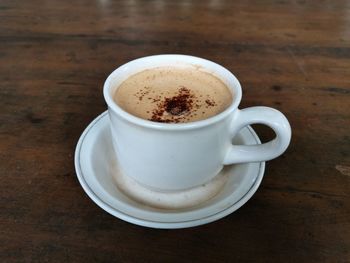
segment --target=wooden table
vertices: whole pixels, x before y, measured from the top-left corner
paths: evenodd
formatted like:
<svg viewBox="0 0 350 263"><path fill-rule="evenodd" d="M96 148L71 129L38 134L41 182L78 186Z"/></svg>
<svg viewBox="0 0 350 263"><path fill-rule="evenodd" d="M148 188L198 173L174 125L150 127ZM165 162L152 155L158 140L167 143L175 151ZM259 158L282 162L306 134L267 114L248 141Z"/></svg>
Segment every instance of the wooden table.
<svg viewBox="0 0 350 263"><path fill-rule="evenodd" d="M97 1L34 1L2 0L0 6L0 262L350 262L350 1L220 1L140 1L136 0L122 1L101 0ZM141 227L124 222L106 213L89 199L77 181L73 163L74 150L79 136L92 119L107 108L102 95L102 85L108 74L119 65L138 57L163 53L183 53L202 57L218 62L236 74L245 90L241 107L264 105L274 107L284 112L289 119L293 130L292 144L283 156L268 163L262 185L252 199L241 209L221 220L195 228L176 230L158 230ZM269 140L273 135L269 128L254 126L263 141Z"/></svg>

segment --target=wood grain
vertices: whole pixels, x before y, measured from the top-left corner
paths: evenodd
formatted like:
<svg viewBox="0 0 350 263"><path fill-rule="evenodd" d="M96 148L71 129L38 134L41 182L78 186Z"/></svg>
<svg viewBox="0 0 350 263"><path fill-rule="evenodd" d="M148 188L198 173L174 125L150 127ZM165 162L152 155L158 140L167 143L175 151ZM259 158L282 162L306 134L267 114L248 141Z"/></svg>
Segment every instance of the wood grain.
<svg viewBox="0 0 350 263"><path fill-rule="evenodd" d="M350 114L350 1L289 1L279 0L257 1L138 1L80 1L37 0L33 1L2 0L0 6L0 262L333 262L350 262ZM102 85L109 73L118 66L134 58L160 53L179 53L199 56L218 62L233 72L240 80L245 93L240 107L263 105L274 107L285 113L292 125L293 137L288 151L279 158L268 163L265 176L261 186L252 199L238 211L219 221L196 228L177 230L157 230L138 227L112 217L99 208L85 195L76 178L73 162L73 153L80 134L92 119L106 109L102 94ZM257 124L255 127L264 142L274 135L268 129Z"/></svg>

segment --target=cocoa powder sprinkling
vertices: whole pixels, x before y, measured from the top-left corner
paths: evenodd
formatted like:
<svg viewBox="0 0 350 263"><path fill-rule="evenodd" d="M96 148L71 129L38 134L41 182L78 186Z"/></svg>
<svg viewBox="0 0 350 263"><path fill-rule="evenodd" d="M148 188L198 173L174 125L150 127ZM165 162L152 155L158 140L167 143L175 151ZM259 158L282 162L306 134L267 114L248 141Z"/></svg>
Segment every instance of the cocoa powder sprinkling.
<svg viewBox="0 0 350 263"><path fill-rule="evenodd" d="M166 98L157 104L157 109L153 110L151 118L149 120L157 122L174 123L178 123L182 117L190 113L194 106L194 99L195 95L191 93L189 89L185 87L181 87L176 95L172 97Z"/></svg>
<svg viewBox="0 0 350 263"><path fill-rule="evenodd" d="M141 90L135 93L134 96L136 96L141 102L142 100L145 96L149 94L150 90L149 91L149 87L144 87L144 90Z"/></svg>
<svg viewBox="0 0 350 263"><path fill-rule="evenodd" d="M193 117L193 116L197 116L196 112L202 107L200 103L204 103L205 107L207 108L216 106L216 102L208 96L206 100L200 99L201 95L197 98L195 95L190 89L183 86L179 87L177 94L171 97L164 97L164 93L159 93L162 95L155 95L153 90L152 92L150 87L145 86L145 87L134 94L138 99L137 105L144 100L150 100L156 104L156 108L152 111L146 111L151 114L150 121L165 123L177 123L187 121ZM205 114L204 110L201 114Z"/></svg>
<svg viewBox="0 0 350 263"><path fill-rule="evenodd" d="M207 105L207 106L211 106L211 107L216 105L215 101L214 100L206 99L205 101Z"/></svg>

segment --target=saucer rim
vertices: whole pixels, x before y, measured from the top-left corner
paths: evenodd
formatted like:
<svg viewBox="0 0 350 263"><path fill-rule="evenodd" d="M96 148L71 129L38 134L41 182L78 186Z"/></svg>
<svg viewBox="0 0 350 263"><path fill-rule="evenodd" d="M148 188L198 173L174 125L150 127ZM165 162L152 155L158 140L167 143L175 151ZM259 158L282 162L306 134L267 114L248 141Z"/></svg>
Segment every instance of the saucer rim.
<svg viewBox="0 0 350 263"><path fill-rule="evenodd" d="M89 132L94 128L96 124L100 122L104 117L108 117L108 110L99 115L92 121L90 122L81 135L76 146L74 162L77 177L80 184L84 191L94 203L108 213L120 219L130 223L146 227L161 229L173 229L193 227L209 223L222 218L232 213L242 207L255 193L259 187L263 178L265 169L265 162L259 162L259 168L254 182L249 189L242 196L242 197L230 206L224 209L204 217L196 219L171 222L157 221L139 218L121 211L114 207L113 207L101 199L87 182L83 174L80 161L81 149L84 141ZM246 127L258 144L262 143L252 127L248 125Z"/></svg>

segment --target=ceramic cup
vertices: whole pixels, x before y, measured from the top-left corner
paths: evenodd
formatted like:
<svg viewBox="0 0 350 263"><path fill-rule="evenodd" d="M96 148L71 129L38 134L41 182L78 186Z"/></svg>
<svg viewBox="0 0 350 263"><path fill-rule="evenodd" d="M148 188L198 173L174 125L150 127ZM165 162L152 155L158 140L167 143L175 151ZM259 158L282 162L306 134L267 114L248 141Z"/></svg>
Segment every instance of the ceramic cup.
<svg viewBox="0 0 350 263"><path fill-rule="evenodd" d="M114 149L122 172L146 187L160 191L183 190L202 185L213 179L225 165L240 163L266 161L277 157L285 151L289 144L291 137L291 129L288 121L282 113L272 108L266 107L251 107L242 110L238 109L242 94L241 85L235 76L225 68L211 61L196 57L184 55L155 55L134 60L119 67L110 74L104 84L104 97L107 103L110 120L111 132ZM113 99L113 95L120 84L129 77L138 72L155 67L185 65L211 73L221 79L230 89L233 94L232 104L224 111L214 116L204 120L186 123L178 123L174 124L153 122L139 118L130 114L119 107ZM272 128L276 135L275 139L260 145L232 145L232 140L239 130L248 125L256 123L264 124Z"/></svg>

